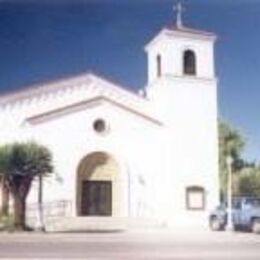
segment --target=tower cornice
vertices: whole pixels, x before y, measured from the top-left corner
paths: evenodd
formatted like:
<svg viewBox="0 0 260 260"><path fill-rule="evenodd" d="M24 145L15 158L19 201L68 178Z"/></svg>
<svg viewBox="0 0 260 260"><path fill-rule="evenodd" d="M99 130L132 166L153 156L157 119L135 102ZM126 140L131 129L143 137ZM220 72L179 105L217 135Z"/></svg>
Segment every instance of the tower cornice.
<svg viewBox="0 0 260 260"><path fill-rule="evenodd" d="M215 42L217 39L217 35L211 32L204 31L182 26L183 27L179 28L175 26L167 26L169 27L164 27L149 43L145 45L145 51L146 51L152 46L162 39L164 37L178 37L191 39L203 41L211 41Z"/></svg>

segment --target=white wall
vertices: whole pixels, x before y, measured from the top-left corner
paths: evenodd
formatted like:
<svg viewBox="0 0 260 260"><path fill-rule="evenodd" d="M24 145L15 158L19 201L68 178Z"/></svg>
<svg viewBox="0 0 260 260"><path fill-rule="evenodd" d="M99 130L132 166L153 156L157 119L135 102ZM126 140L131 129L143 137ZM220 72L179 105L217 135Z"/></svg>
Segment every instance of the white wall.
<svg viewBox="0 0 260 260"><path fill-rule="evenodd" d="M31 137L38 142L43 144L50 148L53 153L55 162L55 173L63 179L61 183L56 181L54 176L45 181L48 183L44 192L45 196L44 200L48 201L64 199L72 201L75 206L76 194L76 180L77 168L82 158L93 152L99 151L108 153L119 163L121 171L124 190L122 197L125 206L122 212L122 216L130 215L135 216L147 215L154 211L154 205L157 195L152 191L155 200L150 201L150 192L154 185L153 180L158 173L158 163L156 160L158 156L157 143L162 141L158 138L158 133L162 127L151 122L140 118L136 115L116 107L106 102L102 104L92 108L51 120L33 127L31 131ZM105 135L97 134L93 129L93 122L100 117L109 123L109 132ZM33 191L30 196L29 201L35 201L36 197ZM74 210L71 214L75 214Z"/></svg>
<svg viewBox="0 0 260 260"><path fill-rule="evenodd" d="M167 196L171 198L168 202L169 206L167 216L178 223L183 222L187 223L193 219L192 215L197 215L199 220L204 219L205 223L209 212L212 208L218 204L219 197L218 194L218 158L217 113L216 80L204 80L192 78L169 77L162 78L147 88L148 97L154 105L154 109L158 112L158 117L162 118L168 133L168 147L170 156L171 170L168 172L172 188L171 193ZM195 185L204 187L206 192L206 206L205 211L190 212L186 210L185 191L186 187Z"/></svg>

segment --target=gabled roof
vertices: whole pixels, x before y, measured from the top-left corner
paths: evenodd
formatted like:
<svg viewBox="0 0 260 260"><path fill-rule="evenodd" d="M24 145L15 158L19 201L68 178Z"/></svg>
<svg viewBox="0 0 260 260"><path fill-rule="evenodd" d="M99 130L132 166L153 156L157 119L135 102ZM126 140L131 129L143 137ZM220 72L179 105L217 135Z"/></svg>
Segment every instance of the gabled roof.
<svg viewBox="0 0 260 260"><path fill-rule="evenodd" d="M217 35L212 32L205 31L203 30L199 30L194 28L188 27L181 25L183 26L179 27L175 25L171 26L166 26L165 28L171 31L181 32L186 33L198 35L200 35L212 37L217 37L215 36Z"/></svg>
<svg viewBox="0 0 260 260"><path fill-rule="evenodd" d="M196 29L184 26L179 27L174 25L172 26L167 26L161 29L161 30L147 45L146 43L145 50L146 50L153 45L159 41L162 37L166 36L170 36L179 37L196 39L203 40L215 41L217 37L214 33Z"/></svg>
<svg viewBox="0 0 260 260"><path fill-rule="evenodd" d="M100 105L101 105L102 102L106 102L126 111L141 117L153 123L158 125L162 125L162 123L158 120L146 114L142 113L135 109L127 106L124 104L108 98L103 96L98 96L88 100L76 103L63 107L57 109L51 110L45 113L35 115L26 119L26 121L32 124L39 124L59 117L81 111L88 108L93 107Z"/></svg>
<svg viewBox="0 0 260 260"><path fill-rule="evenodd" d="M151 114L150 104L147 99L114 83L92 73L86 73L80 75L31 86L15 92L5 94L0 97L0 107L8 107L19 113L20 107L26 106L32 102L37 105L32 109L28 109L23 116L26 119L36 121L53 115L57 115L62 112L71 112L88 104L94 100L102 99L136 114L151 121L159 123L159 121ZM71 98L73 93L76 93L76 98Z"/></svg>
<svg viewBox="0 0 260 260"><path fill-rule="evenodd" d="M78 85L83 83L86 84L90 84L93 80L97 80L100 82L106 83L111 88L115 91L126 94L127 96L131 96L140 99L144 99L136 93L111 81L108 80L91 72L87 72L81 74L65 77L53 80L27 86L17 90L13 90L5 93L0 94L0 106L9 103L14 103L14 102L33 97L43 94L46 94L55 91L61 90L69 86Z"/></svg>

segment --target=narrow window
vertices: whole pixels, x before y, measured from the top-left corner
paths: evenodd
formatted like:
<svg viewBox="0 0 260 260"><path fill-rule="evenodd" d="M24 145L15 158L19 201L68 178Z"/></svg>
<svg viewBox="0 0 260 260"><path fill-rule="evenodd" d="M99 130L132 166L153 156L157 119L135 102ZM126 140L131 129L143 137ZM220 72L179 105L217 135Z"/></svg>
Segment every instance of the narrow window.
<svg viewBox="0 0 260 260"><path fill-rule="evenodd" d="M183 70L185 75L196 75L196 57L194 52L190 50L186 50L184 53L183 60L183 66L184 66Z"/></svg>
<svg viewBox="0 0 260 260"><path fill-rule="evenodd" d="M203 187L197 186L190 186L186 188L186 208L189 210L204 210L205 206L205 191Z"/></svg>
<svg viewBox="0 0 260 260"><path fill-rule="evenodd" d="M157 55L156 59L157 61L157 77L160 77L161 75L161 71L162 73L161 68L161 55Z"/></svg>

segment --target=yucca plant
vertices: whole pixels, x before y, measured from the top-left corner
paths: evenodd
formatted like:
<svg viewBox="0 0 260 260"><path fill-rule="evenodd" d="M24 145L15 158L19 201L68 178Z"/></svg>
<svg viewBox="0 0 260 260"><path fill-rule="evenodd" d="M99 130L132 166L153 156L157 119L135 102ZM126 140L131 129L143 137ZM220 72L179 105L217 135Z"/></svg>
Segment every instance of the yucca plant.
<svg viewBox="0 0 260 260"><path fill-rule="evenodd" d="M26 199L28 194L30 190L31 184L35 177L39 176L43 176L49 173L53 173L52 156L49 150L45 147L34 142L29 142L25 143L16 143L5 145L0 148L0 174L4 176L7 186L13 197L14 201L14 225L15 229L25 229L25 211Z"/></svg>

